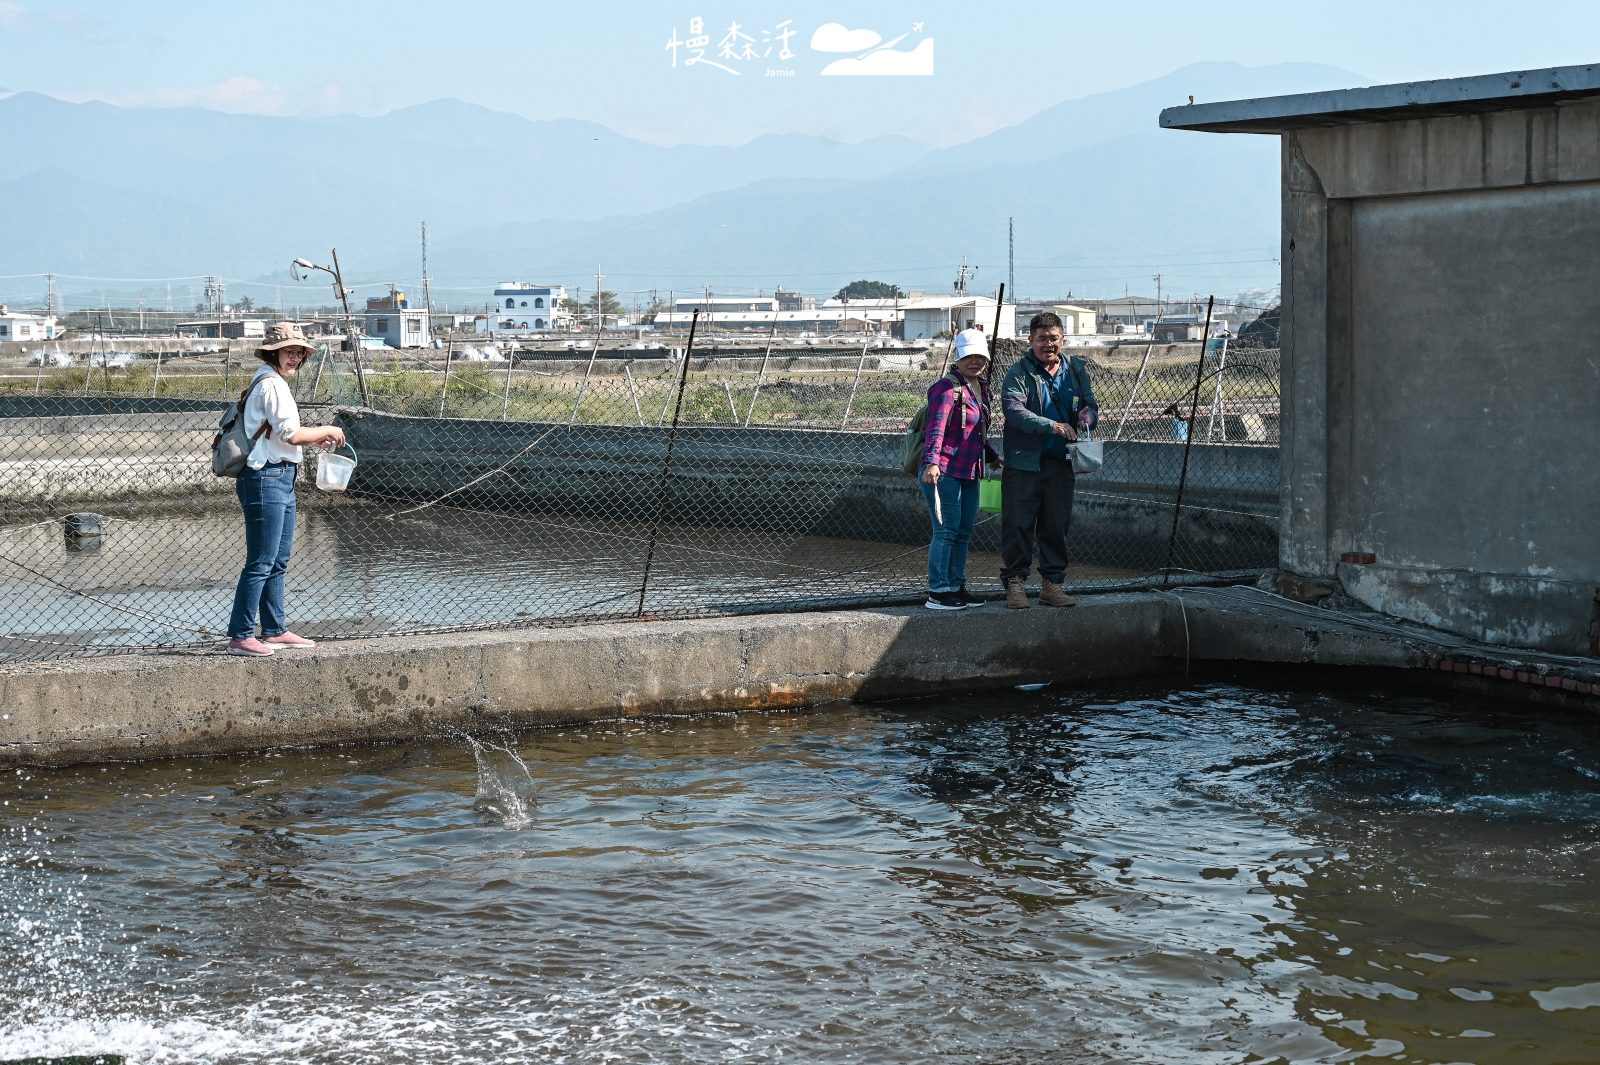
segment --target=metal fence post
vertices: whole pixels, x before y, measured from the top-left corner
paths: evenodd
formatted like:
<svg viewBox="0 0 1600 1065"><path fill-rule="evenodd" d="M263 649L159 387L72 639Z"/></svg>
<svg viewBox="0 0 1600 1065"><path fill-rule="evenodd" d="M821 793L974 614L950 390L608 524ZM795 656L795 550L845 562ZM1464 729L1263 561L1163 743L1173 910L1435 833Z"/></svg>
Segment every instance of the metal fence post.
<svg viewBox="0 0 1600 1065"><path fill-rule="evenodd" d="M1190 453L1192 447L1199 392L1203 381L1204 357L1204 343L1197 363L1197 374L1191 397L1191 406L1186 433L1182 465L1175 503L1173 520L1163 573L1163 588L1169 584L1179 520L1181 513ZM1214 301L1214 295L1208 298L1208 306L1203 337L1208 335Z"/></svg>
<svg viewBox="0 0 1600 1065"><path fill-rule="evenodd" d="M509 399L512 371L515 359L515 348L514 346L507 351L507 367L503 399L502 420L506 420L508 415Z"/></svg>
<svg viewBox="0 0 1600 1065"><path fill-rule="evenodd" d="M770 333L750 403L742 426L748 429L764 378L766 372L775 338L778 322L777 316L779 312L775 311L772 329Z"/></svg>
<svg viewBox="0 0 1600 1065"><path fill-rule="evenodd" d="M157 355L154 380L151 395L153 399L158 395L162 362L162 352L158 346L156 354Z"/></svg>
<svg viewBox="0 0 1600 1065"><path fill-rule="evenodd" d="M864 343L847 403L839 428L840 432L844 429L851 412L867 354L870 341Z"/></svg>
<svg viewBox="0 0 1600 1065"><path fill-rule="evenodd" d="M692 317L690 334L676 391L676 404L673 421L658 489L654 517L652 523L646 562L642 578L636 617L642 617L659 528L664 511L667 484L670 473L684 392L700 310L696 308Z"/></svg>
<svg viewBox="0 0 1600 1065"><path fill-rule="evenodd" d="M623 372L636 413L636 418L640 427L645 425L642 415L642 410L638 393L629 366L624 365Z"/></svg>
<svg viewBox="0 0 1600 1065"><path fill-rule="evenodd" d="M318 352L319 356L317 369L310 392L309 402L315 403L322 374L327 364L329 356L326 345L321 345Z"/></svg>
<svg viewBox="0 0 1600 1065"><path fill-rule="evenodd" d="M568 424L573 424L590 380L597 356L603 330L597 326L595 339L584 377L580 385L579 391L570 416Z"/></svg>
<svg viewBox="0 0 1600 1065"><path fill-rule="evenodd" d="M1213 441L1220 401L1221 386L1226 365L1228 347L1227 338L1223 337L1221 341L1221 347L1212 403L1207 437L1208 443ZM1210 343L1208 339L1203 342L1203 354L1205 348ZM1224 416L1224 435L1226 440L1225 414Z"/></svg>
<svg viewBox="0 0 1600 1065"><path fill-rule="evenodd" d="M453 335L447 338L446 360L439 410L439 417L443 418L448 394L453 348Z"/></svg>

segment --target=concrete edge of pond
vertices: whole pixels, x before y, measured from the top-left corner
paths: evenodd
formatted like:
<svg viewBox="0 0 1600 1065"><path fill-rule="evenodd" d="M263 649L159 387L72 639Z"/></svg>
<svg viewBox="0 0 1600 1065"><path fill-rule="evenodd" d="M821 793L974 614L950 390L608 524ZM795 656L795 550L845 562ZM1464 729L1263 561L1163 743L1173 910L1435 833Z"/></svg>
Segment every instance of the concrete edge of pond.
<svg viewBox="0 0 1600 1065"><path fill-rule="evenodd" d="M72 660L0 670L0 764L59 764L234 752L278 746L395 741L430 735L447 726L465 730L635 717L792 708L845 699L892 699L1046 681L1068 682L1153 675L1180 670L1187 659L1433 669L1441 655L1425 643L1343 625L1336 614L1310 620L1262 606L1152 592L1083 596L1075 609L1008 611L998 604L959 613L890 608L345 640L258 660L191 652Z"/></svg>

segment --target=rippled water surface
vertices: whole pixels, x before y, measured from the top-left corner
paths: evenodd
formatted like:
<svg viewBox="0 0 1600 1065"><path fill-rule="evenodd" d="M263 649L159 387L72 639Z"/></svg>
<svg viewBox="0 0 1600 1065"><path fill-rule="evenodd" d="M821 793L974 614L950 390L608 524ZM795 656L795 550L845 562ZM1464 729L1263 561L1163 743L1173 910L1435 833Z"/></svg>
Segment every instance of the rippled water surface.
<svg viewBox="0 0 1600 1065"><path fill-rule="evenodd" d="M1600 903L1592 889L1600 831L1600 722L1580 715L1375 693L1262 690L1219 682L1141 685L525 733L498 749L453 742L5 773L0 875L0 1058L113 1050L135 1061L194 1062L1191 1062L1576 1062L1600 1060Z"/></svg>

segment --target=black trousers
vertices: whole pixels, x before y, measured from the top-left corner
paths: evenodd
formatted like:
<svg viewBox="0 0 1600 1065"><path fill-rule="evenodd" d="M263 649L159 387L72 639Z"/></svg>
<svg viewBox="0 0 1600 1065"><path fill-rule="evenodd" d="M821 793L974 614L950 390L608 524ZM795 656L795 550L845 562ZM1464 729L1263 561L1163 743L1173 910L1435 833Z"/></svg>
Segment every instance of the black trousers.
<svg viewBox="0 0 1600 1065"><path fill-rule="evenodd" d="M1002 475L1001 549L1002 559L1002 582L1018 576L1026 578L1032 567L1036 539L1042 578L1057 583L1063 583L1068 563L1066 541L1071 519L1075 486L1075 475L1069 460L1049 456L1041 458L1040 471L1026 471L1007 466Z"/></svg>

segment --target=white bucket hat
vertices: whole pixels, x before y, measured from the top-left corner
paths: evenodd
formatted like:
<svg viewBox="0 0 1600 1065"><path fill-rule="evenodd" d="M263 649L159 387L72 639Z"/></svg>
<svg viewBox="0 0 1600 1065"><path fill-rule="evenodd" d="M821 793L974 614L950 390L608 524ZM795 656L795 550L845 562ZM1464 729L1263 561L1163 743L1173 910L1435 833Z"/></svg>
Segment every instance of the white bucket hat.
<svg viewBox="0 0 1600 1065"><path fill-rule="evenodd" d="M989 343L988 338L984 332L974 328L960 331L955 338L955 358L958 360L969 356L980 355L986 359L990 359Z"/></svg>

